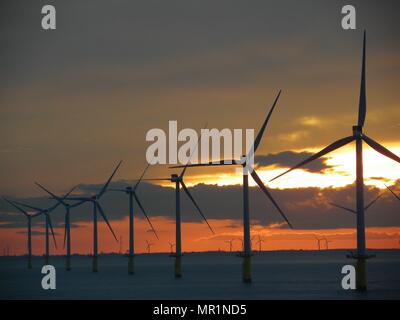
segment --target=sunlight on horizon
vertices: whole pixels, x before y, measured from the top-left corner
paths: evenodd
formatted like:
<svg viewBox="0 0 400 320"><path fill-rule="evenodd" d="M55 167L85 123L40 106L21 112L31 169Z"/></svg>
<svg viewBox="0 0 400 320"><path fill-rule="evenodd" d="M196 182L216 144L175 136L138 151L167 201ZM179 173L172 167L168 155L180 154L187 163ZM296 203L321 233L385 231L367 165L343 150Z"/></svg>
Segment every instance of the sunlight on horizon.
<svg viewBox="0 0 400 320"><path fill-rule="evenodd" d="M302 169L294 170L286 175L270 183L268 181L287 170L289 168L272 166L255 168L257 172L267 186L274 189L287 189L312 187L325 188L331 187L338 188L354 183L356 174L355 149L354 142L348 145L327 155L326 165L332 167L326 169L322 172L312 172ZM365 185L384 189L386 184L393 184L396 180L400 178L400 165L394 161L382 155L374 150L364 143L363 145L364 179ZM192 175L187 175L185 181L188 186L193 186L201 183L209 185L225 186L242 185L242 175L234 170L238 167L232 166L230 172L217 172L213 174L195 174L195 169L191 169ZM400 155L400 143L389 143L384 145L395 154ZM314 148L295 150L297 152L301 152L305 151L314 153L322 149L322 148ZM257 186L254 181L250 176L249 181L249 186ZM162 186L174 186L170 183L163 183Z"/></svg>

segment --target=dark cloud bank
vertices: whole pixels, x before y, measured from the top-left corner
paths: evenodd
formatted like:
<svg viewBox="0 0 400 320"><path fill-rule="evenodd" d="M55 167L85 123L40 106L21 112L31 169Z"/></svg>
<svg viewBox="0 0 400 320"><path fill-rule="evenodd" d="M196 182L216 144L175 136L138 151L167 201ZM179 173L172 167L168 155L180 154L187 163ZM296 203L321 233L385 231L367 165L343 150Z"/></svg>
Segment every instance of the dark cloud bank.
<svg viewBox="0 0 400 320"><path fill-rule="evenodd" d="M275 190L270 191L286 213L295 228L308 229L350 227L355 227L355 215L330 206L330 201L352 208L355 208L355 189L353 184L342 188L310 188ZM189 189L209 219L229 219L240 220L242 216L242 186L221 186L199 184ZM174 189L169 187L163 187L143 182L139 187L138 194L150 217L160 216L174 218ZM400 202L387 191L366 213L366 220L367 226L400 226ZM258 188L252 187L250 191L250 202L251 218L264 225L282 221L279 214L269 201ZM123 193L117 193L109 192L100 200L111 221L127 217L128 210L128 197ZM23 215L18 213L5 203L1 201L0 208L0 228L9 228L26 227L26 221ZM195 209L182 191L182 220L196 222L201 220ZM75 223L91 220L91 207L88 203L72 211L72 219ZM53 202L45 197L37 198L17 199L29 203L35 206L50 206ZM373 187L367 187L365 194L366 204L377 196L382 191ZM60 206L53 214L54 225L63 226L63 210ZM79 186L81 193L86 193L100 186L84 184ZM125 182L116 182L111 184L111 187L124 187L129 185ZM35 220L38 225L42 225L44 220L39 218ZM399 192L400 188L400 179L394 188ZM135 207L135 213L139 209Z"/></svg>

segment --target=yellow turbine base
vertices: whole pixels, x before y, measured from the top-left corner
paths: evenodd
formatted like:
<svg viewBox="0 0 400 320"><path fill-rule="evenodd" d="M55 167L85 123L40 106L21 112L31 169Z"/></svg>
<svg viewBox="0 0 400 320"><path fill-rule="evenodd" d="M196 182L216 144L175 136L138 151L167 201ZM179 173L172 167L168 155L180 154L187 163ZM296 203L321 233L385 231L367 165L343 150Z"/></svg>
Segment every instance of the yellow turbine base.
<svg viewBox="0 0 400 320"><path fill-rule="evenodd" d="M246 283L250 283L252 282L251 269L251 257L249 256L245 256L243 262L243 282Z"/></svg>
<svg viewBox="0 0 400 320"><path fill-rule="evenodd" d="M71 270L71 261L70 257L67 256L66 259L66 270L69 271Z"/></svg>
<svg viewBox="0 0 400 320"><path fill-rule="evenodd" d="M98 272L98 258L97 256L93 256L92 272Z"/></svg>
<svg viewBox="0 0 400 320"><path fill-rule="evenodd" d="M134 258L133 256L129 256L128 261L128 273L130 274L134 274Z"/></svg>
<svg viewBox="0 0 400 320"><path fill-rule="evenodd" d="M175 278L181 278L182 276L182 265L181 256L176 256L175 259Z"/></svg>
<svg viewBox="0 0 400 320"><path fill-rule="evenodd" d="M356 289L359 291L366 291L367 289L367 283L366 264L366 259L364 258L358 258L356 264Z"/></svg>

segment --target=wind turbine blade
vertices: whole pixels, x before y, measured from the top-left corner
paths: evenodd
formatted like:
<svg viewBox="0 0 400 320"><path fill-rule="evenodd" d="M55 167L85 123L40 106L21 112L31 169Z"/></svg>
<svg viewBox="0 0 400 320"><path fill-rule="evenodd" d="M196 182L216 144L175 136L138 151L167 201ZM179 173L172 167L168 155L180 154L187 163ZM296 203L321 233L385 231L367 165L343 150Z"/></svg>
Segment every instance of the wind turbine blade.
<svg viewBox="0 0 400 320"><path fill-rule="evenodd" d="M73 208L78 206L86 202L87 202L87 200L83 200L83 201L78 202L68 206L71 208Z"/></svg>
<svg viewBox="0 0 400 320"><path fill-rule="evenodd" d="M214 232L212 228L208 222L206 218L202 212L200 208L196 202L195 200L190 193L188 189L183 181L180 182L180 183L184 191L190 199L194 205L197 209L199 213L202 217L208 226L211 232L214 234Z"/></svg>
<svg viewBox="0 0 400 320"><path fill-rule="evenodd" d="M79 201L84 202L89 201L92 199L88 197L66 197L68 198L64 198L64 200Z"/></svg>
<svg viewBox="0 0 400 320"><path fill-rule="evenodd" d="M141 179L144 181L171 181L171 178L150 178L148 179Z"/></svg>
<svg viewBox="0 0 400 320"><path fill-rule="evenodd" d="M2 199L15 208L26 216L28 217L30 216L29 213L22 208L17 205L11 201L3 197L2 198Z"/></svg>
<svg viewBox="0 0 400 320"><path fill-rule="evenodd" d="M76 188L78 186L74 186L61 198L63 199L67 198Z"/></svg>
<svg viewBox="0 0 400 320"><path fill-rule="evenodd" d="M347 211L352 212L350 213L356 214L356 211L352 209L336 204L335 203L329 202L330 205L341 209Z"/></svg>
<svg viewBox="0 0 400 320"><path fill-rule="evenodd" d="M400 200L400 198L390 187L385 184L386 188L399 200Z"/></svg>
<svg viewBox="0 0 400 320"><path fill-rule="evenodd" d="M268 190L254 169L251 173L251 175L254 180L267 197L268 197L275 207L276 208L287 223L292 230L293 228L293 227L289 221L286 216L281 209Z"/></svg>
<svg viewBox="0 0 400 320"><path fill-rule="evenodd" d="M140 201L135 192L133 194L136 201L141 211L147 220L148 223L152 231L158 240L159 240L159 238L155 230L155 229L152 224L151 221L144 208Z"/></svg>
<svg viewBox="0 0 400 320"><path fill-rule="evenodd" d="M95 202L98 209L100 213L107 225L112 234L116 241L117 243L118 241L118 240L108 220L102 208L98 202Z"/></svg>
<svg viewBox="0 0 400 320"><path fill-rule="evenodd" d="M362 59L361 83L360 88L359 107L358 122L358 126L362 127L364 125L366 114L366 87L365 83L366 79L365 75L366 61L365 62L366 54L366 31L364 30L363 48Z"/></svg>
<svg viewBox="0 0 400 320"><path fill-rule="evenodd" d="M235 160L229 159L231 160L226 160L212 161L207 163L203 163L184 165L171 166L168 168L175 168L194 167L212 166L231 165L236 165L240 164L240 160Z"/></svg>
<svg viewBox="0 0 400 320"><path fill-rule="evenodd" d="M124 189L110 188L109 188L105 191L110 192L126 192L126 190Z"/></svg>
<svg viewBox="0 0 400 320"><path fill-rule="evenodd" d="M137 188L139 184L143 178L146 172L150 165L149 163L144 170L138 181L136 183L133 189L135 191Z"/></svg>
<svg viewBox="0 0 400 320"><path fill-rule="evenodd" d="M270 182L292 171L293 170L297 169L312 161L317 159L335 150L351 142L355 139L352 135L347 137L343 138L336 141L320 151L303 161L298 164L290 169L279 175L270 180Z"/></svg>
<svg viewBox="0 0 400 320"><path fill-rule="evenodd" d="M15 201L12 202L19 205L20 205L33 210L42 212L44 211L46 211L40 208L29 205L26 204L21 202Z"/></svg>
<svg viewBox="0 0 400 320"><path fill-rule="evenodd" d="M270 118L274 110L281 93L281 91L280 89L277 95L271 108L270 109L268 114L263 124L258 133L254 142L254 153L255 153L260 143Z"/></svg>
<svg viewBox="0 0 400 320"><path fill-rule="evenodd" d="M383 196L383 193L380 194L367 205L364 209L365 210L369 209L377 200Z"/></svg>
<svg viewBox="0 0 400 320"><path fill-rule="evenodd" d="M376 150L376 151L389 158L400 163L400 157L396 155L381 145L377 142L365 135L363 135L362 138L370 147Z"/></svg>
<svg viewBox="0 0 400 320"><path fill-rule="evenodd" d="M57 245L55 235L52 224L50 215L48 214L47 214L49 226L52 234L53 239L55 246L56 250L57 249Z"/></svg>
<svg viewBox="0 0 400 320"><path fill-rule="evenodd" d="M189 158L180 175L181 179L183 177L191 160L191 159L193 156L194 152L198 147L199 142L200 142L202 134L201 136L201 133L198 139L195 147L191 153ZM204 130L207 126L207 123L204 127Z"/></svg>
<svg viewBox="0 0 400 320"><path fill-rule="evenodd" d="M115 174L120 166L122 162L123 161L120 161L109 178L105 184L104 185L100 192L98 193L97 197L101 197L103 195L112 179Z"/></svg>
<svg viewBox="0 0 400 320"><path fill-rule="evenodd" d="M60 202L63 202L61 203L65 204L61 198L57 196L42 185L40 183L36 182L35 183L36 185L51 196L53 198Z"/></svg>

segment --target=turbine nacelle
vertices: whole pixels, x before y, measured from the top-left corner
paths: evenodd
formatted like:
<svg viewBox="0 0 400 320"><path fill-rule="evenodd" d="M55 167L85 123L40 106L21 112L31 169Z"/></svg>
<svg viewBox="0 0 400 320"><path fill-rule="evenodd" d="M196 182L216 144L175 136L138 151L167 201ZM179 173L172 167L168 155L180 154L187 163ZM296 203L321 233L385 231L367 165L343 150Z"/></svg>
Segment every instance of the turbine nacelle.
<svg viewBox="0 0 400 320"><path fill-rule="evenodd" d="M128 194L132 193L133 189L131 186L129 186L125 188L126 193Z"/></svg>
<svg viewBox="0 0 400 320"><path fill-rule="evenodd" d="M181 182L182 180L182 178L176 174L171 174L171 182Z"/></svg>
<svg viewBox="0 0 400 320"><path fill-rule="evenodd" d="M362 130L362 126L356 125L355 125L352 127L353 131L353 135L356 139L357 138L361 139L363 135Z"/></svg>

